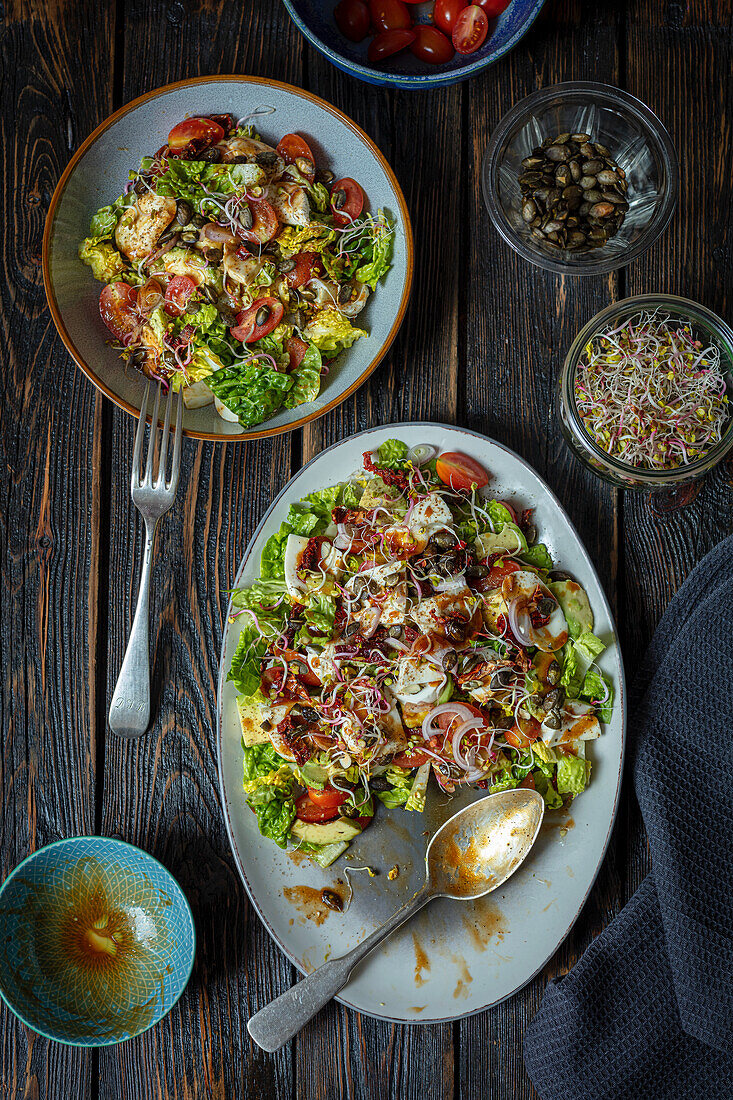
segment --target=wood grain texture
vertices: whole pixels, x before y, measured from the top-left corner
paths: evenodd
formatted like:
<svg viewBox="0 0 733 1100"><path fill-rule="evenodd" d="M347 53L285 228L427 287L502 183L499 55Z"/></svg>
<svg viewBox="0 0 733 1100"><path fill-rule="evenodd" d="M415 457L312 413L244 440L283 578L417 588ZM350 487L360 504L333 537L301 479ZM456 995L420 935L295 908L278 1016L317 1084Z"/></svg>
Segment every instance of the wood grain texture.
<svg viewBox="0 0 733 1100"><path fill-rule="evenodd" d="M2 420L0 439L0 571L1 720L0 779L2 783L1 870L3 877L33 850L66 836L95 832L95 781L97 600L100 497L100 401L68 357L50 322L42 283L41 246L45 214L55 184L73 148L95 120L112 106L100 58L111 56L113 8L66 13L47 12L40 0L7 10L1 36L2 95L0 105L3 223L0 345ZM91 1094L93 1062L91 1053L50 1043L19 1023L3 1006L0 1010L0 1095L85 1100ZM78 74L75 58L81 48L89 64Z"/></svg>

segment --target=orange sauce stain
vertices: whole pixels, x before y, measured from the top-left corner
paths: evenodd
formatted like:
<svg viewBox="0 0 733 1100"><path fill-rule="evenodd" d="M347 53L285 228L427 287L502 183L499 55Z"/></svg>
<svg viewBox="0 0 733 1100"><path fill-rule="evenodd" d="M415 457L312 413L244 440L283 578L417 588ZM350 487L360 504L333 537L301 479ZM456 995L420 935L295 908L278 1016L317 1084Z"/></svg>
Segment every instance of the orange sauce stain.
<svg viewBox="0 0 733 1100"><path fill-rule="evenodd" d="M421 1012L427 1007L424 1005L422 1006L411 1006L411 1011L413 1011L417 1013Z"/></svg>
<svg viewBox="0 0 733 1100"><path fill-rule="evenodd" d="M545 814L544 820L542 826L543 830L557 829L566 831L575 827L575 822L571 816L564 820L551 811ZM562 810L556 812L562 814Z"/></svg>
<svg viewBox="0 0 733 1100"><path fill-rule="evenodd" d="M300 866L304 860L308 858L306 854L298 849L293 849L286 852L292 862L298 866Z"/></svg>
<svg viewBox="0 0 733 1100"><path fill-rule="evenodd" d="M418 987L423 985L427 979L422 975L423 970L429 975L431 965L428 957L414 932L412 938L414 947L416 963L415 968L415 982Z"/></svg>
<svg viewBox="0 0 733 1100"><path fill-rule="evenodd" d="M292 887L285 887L283 893L286 899L298 909L300 915L298 919L301 924L308 920L320 927L333 910L324 903L319 889L303 885Z"/></svg>
<svg viewBox="0 0 733 1100"><path fill-rule="evenodd" d="M506 919L502 911L492 902L488 899L479 899L472 905L472 912L470 916L463 914L461 918L465 929L474 947L480 951L484 951L492 939L501 942L507 929Z"/></svg>
<svg viewBox="0 0 733 1100"><path fill-rule="evenodd" d="M460 976L452 996L456 999L460 997L467 998L469 993L468 987L472 983L473 978L469 971L465 960L462 956L458 956L451 954L451 959L460 969Z"/></svg>

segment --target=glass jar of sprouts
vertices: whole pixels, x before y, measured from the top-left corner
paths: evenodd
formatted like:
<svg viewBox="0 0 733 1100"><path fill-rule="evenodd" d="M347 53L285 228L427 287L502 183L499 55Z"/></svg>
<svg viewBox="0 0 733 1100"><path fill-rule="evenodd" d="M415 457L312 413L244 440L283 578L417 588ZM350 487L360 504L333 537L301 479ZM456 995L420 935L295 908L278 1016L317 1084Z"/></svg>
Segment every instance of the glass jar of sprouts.
<svg viewBox="0 0 733 1100"><path fill-rule="evenodd" d="M566 358L559 382L559 407L562 435L578 459L605 480L629 489L672 489L699 479L723 459L733 445L733 331L721 318L697 303L669 294L639 295L611 305L594 317L578 334Z"/></svg>

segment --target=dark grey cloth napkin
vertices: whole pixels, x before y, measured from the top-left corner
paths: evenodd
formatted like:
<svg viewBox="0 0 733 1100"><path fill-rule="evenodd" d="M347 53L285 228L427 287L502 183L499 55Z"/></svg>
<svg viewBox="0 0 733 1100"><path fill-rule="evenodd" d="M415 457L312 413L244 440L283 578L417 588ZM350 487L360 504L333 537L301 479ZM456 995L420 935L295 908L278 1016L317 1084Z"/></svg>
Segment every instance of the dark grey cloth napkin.
<svg viewBox="0 0 733 1100"><path fill-rule="evenodd" d="M525 1066L543 1100L732 1100L733 1092L733 536L709 553L679 590L661 620L634 685L628 729L628 743L636 791L650 843L653 870L617 918L598 936L569 974L549 983L542 1004L525 1035Z"/></svg>

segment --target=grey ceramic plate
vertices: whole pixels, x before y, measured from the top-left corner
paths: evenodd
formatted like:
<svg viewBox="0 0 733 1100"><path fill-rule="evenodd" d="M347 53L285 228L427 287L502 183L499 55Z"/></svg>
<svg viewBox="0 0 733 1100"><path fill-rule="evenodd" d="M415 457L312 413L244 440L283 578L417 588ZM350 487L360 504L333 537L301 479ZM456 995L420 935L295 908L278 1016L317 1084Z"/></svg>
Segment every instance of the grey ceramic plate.
<svg viewBox="0 0 733 1100"><path fill-rule="evenodd" d="M385 209L396 221L393 266L359 317L369 334L333 362L316 401L285 411L249 431L221 419L212 406L184 413L184 431L192 437L214 439L251 439L292 430L332 409L362 384L386 354L404 316L412 281L413 249L409 216L399 184L379 149L355 123L324 100L289 85L247 76L216 77L185 81L155 90L123 107L98 127L72 158L58 184L49 208L43 245L44 282L54 322L69 352L93 383L120 406L137 416L144 387L142 376L127 368L107 342L109 335L99 316L98 301L101 286L77 257L78 244L87 234L91 214L120 195L131 168L138 166L141 158L165 144L170 127L187 115L229 112L240 118L261 107L275 107L275 112L255 119L265 139L276 141L288 132L299 132L307 139L320 165L329 167L338 177L351 176L362 182L371 210Z"/></svg>
<svg viewBox="0 0 733 1100"><path fill-rule="evenodd" d="M292 501L334 482L335 469L342 478L361 468L362 453L388 438L401 438L409 444L430 443L442 450L458 450L474 457L492 472L491 490L525 508L533 508L541 540L547 544L557 565L570 571L587 590L596 617L595 631L609 644L599 663L615 682L616 704L612 720L588 751L594 769L589 789L573 803L570 814L552 815L527 861L506 885L482 901L466 904L443 899L435 902L360 966L338 1000L370 1015L413 1024L450 1020L490 1007L523 987L557 950L579 914L604 857L615 815L622 771L625 727L624 675L610 609L590 559L567 515L543 480L517 454L475 433L438 424L395 424L363 432L322 452L294 477L271 506L254 535L234 582L239 587L258 578L260 553L269 535L277 530ZM278 945L303 972L318 966L329 955L350 949L410 896L422 881L427 838L455 809L484 793L475 791L449 801L431 782L425 814L379 810L373 824L337 863L326 870L284 852L260 835L242 790L242 757L234 687L225 680L241 628L237 622L226 627L220 670L218 712L219 770L225 818L236 862L252 903ZM318 892L328 885L347 897L345 868L369 865L379 872L373 879L364 871L350 872L354 898L345 913L333 912L318 902ZM390 881L388 871L397 865L398 876Z"/></svg>

